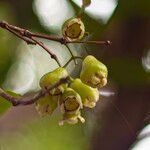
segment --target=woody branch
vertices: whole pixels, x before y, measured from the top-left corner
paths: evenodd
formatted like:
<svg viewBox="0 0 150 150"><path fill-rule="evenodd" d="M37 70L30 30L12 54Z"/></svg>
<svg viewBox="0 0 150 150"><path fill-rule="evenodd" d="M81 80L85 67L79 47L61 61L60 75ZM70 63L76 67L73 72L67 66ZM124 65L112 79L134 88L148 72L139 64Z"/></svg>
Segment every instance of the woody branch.
<svg viewBox="0 0 150 150"><path fill-rule="evenodd" d="M76 63L75 59L67 44L72 43L78 43L95 44L105 45L107 46L111 45L111 42L109 41L69 41L62 37L58 37L47 35L42 34L38 33L34 33L22 28L12 25L11 25L8 23L4 21L0 21L0 27L10 32L27 43L28 44L38 45L44 49L51 57L51 58L55 60L60 67L61 65L57 57L45 44L35 38L39 38L48 40L58 42L66 46L69 51L71 53L71 57L74 59L75 65Z"/></svg>
<svg viewBox="0 0 150 150"><path fill-rule="evenodd" d="M1 88L0 89L0 97L2 97L9 102L12 103L13 106L24 105L28 105L33 104L37 101L42 97L43 97L52 90L60 85L65 83L69 83L70 82L70 78L68 77L64 78L63 78L59 80L59 81L52 85L47 88L46 90L44 89L39 90L38 92L31 97L32 96L23 96L20 98L16 98L12 96L6 92Z"/></svg>

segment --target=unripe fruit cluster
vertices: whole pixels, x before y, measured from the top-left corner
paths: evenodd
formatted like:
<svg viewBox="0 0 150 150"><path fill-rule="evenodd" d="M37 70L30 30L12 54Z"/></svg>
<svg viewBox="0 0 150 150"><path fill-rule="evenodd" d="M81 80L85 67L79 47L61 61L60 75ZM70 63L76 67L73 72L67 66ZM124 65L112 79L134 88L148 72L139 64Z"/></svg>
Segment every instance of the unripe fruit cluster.
<svg viewBox="0 0 150 150"><path fill-rule="evenodd" d="M63 118L60 122L60 126L61 125L65 122L67 122L71 124L76 124L79 119L82 123L86 121L85 120L81 115L81 109L83 109L83 107L87 107L91 108L95 107L97 102L99 99L99 91L98 89L106 85L107 81L107 73L108 75L107 67L93 56L89 55L83 60L82 69L80 74L80 78L74 79L71 78L71 80L70 84L66 83L67 84L62 84L56 88L50 91L47 95L36 102L36 109L38 110L39 114L43 116L47 115L51 115L56 108L59 107L63 116ZM69 75L65 68L60 67L55 70L46 74L42 77L40 81L40 85L42 89L47 90L48 87L55 84L56 83L61 79L66 77L69 76Z"/></svg>

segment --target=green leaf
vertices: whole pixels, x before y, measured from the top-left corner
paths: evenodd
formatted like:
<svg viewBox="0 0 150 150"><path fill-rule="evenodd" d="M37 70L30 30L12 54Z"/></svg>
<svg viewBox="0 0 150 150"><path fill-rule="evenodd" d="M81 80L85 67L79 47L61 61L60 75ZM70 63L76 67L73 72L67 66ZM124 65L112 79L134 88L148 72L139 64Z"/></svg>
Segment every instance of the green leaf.
<svg viewBox="0 0 150 150"><path fill-rule="evenodd" d="M0 98L0 116L4 114L12 105L12 104L5 99L1 97ZM18 98L22 95L19 95L19 94L9 91L6 92L11 95L12 96L13 96L17 98Z"/></svg>
<svg viewBox="0 0 150 150"><path fill-rule="evenodd" d="M4 99L5 98L0 97L0 116L4 113L10 108L12 104Z"/></svg>

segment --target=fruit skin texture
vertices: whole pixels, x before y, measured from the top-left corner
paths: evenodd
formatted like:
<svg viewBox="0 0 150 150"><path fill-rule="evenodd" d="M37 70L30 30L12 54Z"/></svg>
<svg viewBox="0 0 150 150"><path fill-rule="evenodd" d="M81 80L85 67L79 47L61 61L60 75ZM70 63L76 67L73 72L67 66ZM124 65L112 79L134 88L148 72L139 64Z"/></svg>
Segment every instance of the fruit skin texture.
<svg viewBox="0 0 150 150"><path fill-rule="evenodd" d="M93 88L85 84L79 79L75 79L70 85L70 87L76 91L81 97L83 105L86 107L92 108L96 106L96 103L99 99L99 92L97 88Z"/></svg>
<svg viewBox="0 0 150 150"><path fill-rule="evenodd" d="M83 62L82 69L80 74L80 78L82 81L83 82L88 85L95 88L100 88L106 85L107 84L107 80L108 72L107 67L93 56L91 55L90 55L86 57Z"/></svg>
<svg viewBox="0 0 150 150"><path fill-rule="evenodd" d="M79 41L84 37L85 31L85 27L83 23L80 18L71 18L66 21L65 22L62 27L62 34L65 39L69 41Z"/></svg>
<svg viewBox="0 0 150 150"><path fill-rule="evenodd" d="M80 109L82 109L83 108L81 98L79 94L72 89L71 88L67 88L64 92L60 99L60 105L61 111L63 115L63 120L58 124L63 125L64 122L66 122L70 124L74 124L78 122L79 119L82 123L85 121L83 117L81 117Z"/></svg>
<svg viewBox="0 0 150 150"><path fill-rule="evenodd" d="M58 101L60 96L55 96L47 95L43 97L36 102L36 106L35 106L37 111L41 117L42 116L51 115L55 109L56 109L58 105Z"/></svg>
<svg viewBox="0 0 150 150"><path fill-rule="evenodd" d="M60 80L60 79L65 78L68 76L68 73L64 68L60 67L58 68L53 71L46 74L41 78L40 83L41 88L46 88L50 86L51 85L53 85ZM52 90L50 92L51 95L58 95L64 92L64 91L67 87L67 84L61 84L61 85L56 88L55 88Z"/></svg>

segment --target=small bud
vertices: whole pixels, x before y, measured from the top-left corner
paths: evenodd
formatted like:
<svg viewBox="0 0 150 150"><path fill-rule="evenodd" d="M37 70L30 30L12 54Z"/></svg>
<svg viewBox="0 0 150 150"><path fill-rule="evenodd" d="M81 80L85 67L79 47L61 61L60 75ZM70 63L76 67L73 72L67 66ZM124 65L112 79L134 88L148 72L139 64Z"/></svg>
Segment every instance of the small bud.
<svg viewBox="0 0 150 150"><path fill-rule="evenodd" d="M65 22L62 27L62 34L65 39L69 41L77 41L81 40L84 36L85 32L85 28L83 23L80 18L71 18L66 21Z"/></svg>
<svg viewBox="0 0 150 150"><path fill-rule="evenodd" d="M88 7L91 3L91 0L82 0L83 5L84 7Z"/></svg>
<svg viewBox="0 0 150 150"><path fill-rule="evenodd" d="M85 84L79 79L75 79L71 84L70 87L73 89L80 95L84 106L87 107L91 108L95 107L96 103L99 99L99 92L97 88L93 88Z"/></svg>
<svg viewBox="0 0 150 150"><path fill-rule="evenodd" d="M41 78L40 83L41 88L43 88L47 89L48 86L49 88L49 86L54 84L59 81L59 80L68 76L68 74L66 70L64 68L60 67L55 70L46 74ZM61 85L56 88L55 88L52 90L50 92L51 95L58 95L64 92L64 91L67 87L67 84L63 84Z"/></svg>
<svg viewBox="0 0 150 150"><path fill-rule="evenodd" d="M36 109L37 111L40 115L41 116L51 115L56 108L57 108L58 104L59 96L55 96L45 95L47 96L43 97L36 102Z"/></svg>
<svg viewBox="0 0 150 150"><path fill-rule="evenodd" d="M67 122L71 124L74 124L78 122L78 119L82 121L80 122L84 122L84 118L82 118L80 113L80 109L82 109L83 105L82 107L82 103L80 95L72 89L71 88L67 88L64 92L60 99L60 105L61 111L63 115L63 120L59 123L62 124L65 122Z"/></svg>
<svg viewBox="0 0 150 150"><path fill-rule="evenodd" d="M90 55L88 56L84 59L81 72L80 77L82 81L83 82L88 85L95 88L99 88L105 86L107 83L107 78L108 72L107 67L93 56Z"/></svg>

